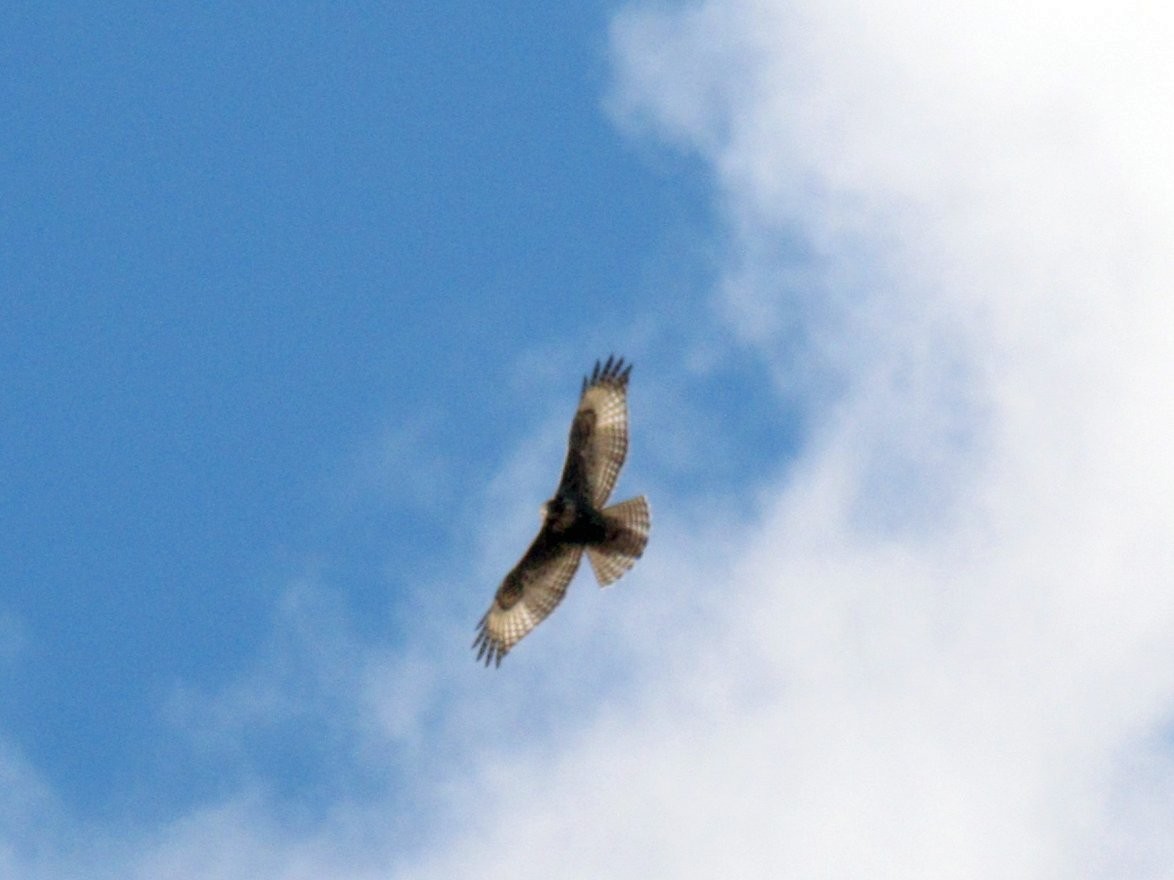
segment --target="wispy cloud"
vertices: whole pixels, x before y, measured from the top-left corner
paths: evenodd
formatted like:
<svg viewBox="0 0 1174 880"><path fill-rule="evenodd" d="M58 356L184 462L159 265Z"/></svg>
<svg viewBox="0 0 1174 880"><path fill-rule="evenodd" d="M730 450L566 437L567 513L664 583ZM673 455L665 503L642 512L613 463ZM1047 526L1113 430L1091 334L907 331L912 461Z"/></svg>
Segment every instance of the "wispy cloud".
<svg viewBox="0 0 1174 880"><path fill-rule="evenodd" d="M774 371L780 420L799 397L811 417L800 457L744 494L706 498L659 489L653 547L627 582L559 609L529 646L494 676L436 653L428 635L391 653L365 646L311 606L295 605L279 629L303 635L275 651L265 674L209 705L212 731L245 724L256 693L281 717L333 714L362 763L401 762L392 786L357 797L335 794L323 816L290 820L273 794L246 791L147 836L120 857L120 877L551 877L577 876L1160 877L1174 872L1174 754L1168 737L1174 711L1174 460L1167 448L1174 417L1174 303L1171 87L1171 13L1040 3L941 7L751 1L629 8L614 22L615 110L634 129L699 155L711 172L728 247L711 314ZM562 417L532 439L478 504L500 511L510 485L549 487L536 459L560 455ZM417 610L425 634L458 629L439 599ZM524 539L520 506L492 528ZM499 551L482 543L472 566L497 571ZM302 681L309 707L288 708Z"/></svg>
<svg viewBox="0 0 1174 880"><path fill-rule="evenodd" d="M721 288L734 325L793 383L795 356L780 349L798 297L821 326L800 343L838 381L808 452L775 487L765 515L745 528L669 532L678 566L652 573L645 615L666 628L632 632L652 645L638 668L657 684L604 712L553 756L523 754L490 781L496 820L436 860L435 874L540 875L573 869L589 876L829 874L938 877L1166 875L1169 871L1170 753L1161 745L1174 703L1174 559L1163 536L1174 507L1174 467L1163 450L1171 419L1170 265L1163 242L1174 232L1174 194L1162 155L1173 139L1156 85L1173 81L1154 34L1169 33L1170 19L1129 19L1112 10L979 7L927 16L897 6L728 4L631 10L616 23L619 111L710 162L731 231L730 273ZM813 294L779 271L798 236L806 243ZM510 844L526 828L526 858Z"/></svg>

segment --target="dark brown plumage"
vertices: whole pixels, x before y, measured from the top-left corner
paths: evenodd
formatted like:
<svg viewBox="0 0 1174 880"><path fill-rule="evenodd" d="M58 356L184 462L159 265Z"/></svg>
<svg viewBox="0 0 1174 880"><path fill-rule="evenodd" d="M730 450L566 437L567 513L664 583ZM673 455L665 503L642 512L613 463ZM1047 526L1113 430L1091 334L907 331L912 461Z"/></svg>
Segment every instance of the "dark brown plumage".
<svg viewBox="0 0 1174 880"><path fill-rule="evenodd" d="M644 552L650 529L650 510L643 495L605 508L627 453L628 437L627 386L632 367L613 357L601 364L598 360L590 376L584 378L580 400L571 427L566 461L555 496L544 505L543 523L533 543L500 585L492 604L479 623L474 645L478 660L498 665L509 650L559 605L585 551L601 587L619 579Z"/></svg>

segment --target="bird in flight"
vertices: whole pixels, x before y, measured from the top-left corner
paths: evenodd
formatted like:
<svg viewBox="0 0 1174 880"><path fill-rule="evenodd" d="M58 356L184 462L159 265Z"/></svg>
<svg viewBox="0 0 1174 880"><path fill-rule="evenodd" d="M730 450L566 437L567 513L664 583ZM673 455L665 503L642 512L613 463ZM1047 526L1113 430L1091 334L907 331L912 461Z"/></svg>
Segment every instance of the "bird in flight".
<svg viewBox="0 0 1174 880"><path fill-rule="evenodd" d="M604 507L614 487L628 448L627 386L632 367L611 355L604 364L597 361L591 375L584 378L579 403L571 426L566 460L555 495L542 506L543 522L536 539L501 584L490 607L480 621L474 645L478 660L498 665L511 648L553 611L563 597L585 550L600 587L610 585L631 568L644 551L650 531L650 509L644 495Z"/></svg>

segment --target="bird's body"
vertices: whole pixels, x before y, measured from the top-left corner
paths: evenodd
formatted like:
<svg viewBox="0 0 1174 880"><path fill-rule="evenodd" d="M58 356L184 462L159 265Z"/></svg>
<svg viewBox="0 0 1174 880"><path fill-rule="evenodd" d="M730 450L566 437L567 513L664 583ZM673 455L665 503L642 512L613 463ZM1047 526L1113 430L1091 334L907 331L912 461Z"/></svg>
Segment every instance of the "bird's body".
<svg viewBox="0 0 1174 880"><path fill-rule="evenodd" d="M479 624L474 647L478 649L478 659L497 664L516 643L552 611L561 600L585 551L601 587L616 581L643 553L651 526L647 500L642 496L604 508L626 456L628 441L626 393L631 367L611 357L603 365L597 362L591 376L584 379L581 397L571 428L566 462L555 494L543 507L543 524L532 544L498 589L493 603Z"/></svg>
<svg viewBox="0 0 1174 880"><path fill-rule="evenodd" d="M606 532L605 520L600 512L594 509L586 498L560 495L543 504L544 523L551 536L563 541L587 545L601 543L604 539Z"/></svg>

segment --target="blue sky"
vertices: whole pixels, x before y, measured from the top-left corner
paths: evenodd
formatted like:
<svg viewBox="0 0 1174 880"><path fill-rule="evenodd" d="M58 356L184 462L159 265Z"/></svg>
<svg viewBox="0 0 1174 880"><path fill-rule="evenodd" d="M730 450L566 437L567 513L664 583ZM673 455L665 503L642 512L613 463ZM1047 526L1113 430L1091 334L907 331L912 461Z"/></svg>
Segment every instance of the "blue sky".
<svg viewBox="0 0 1174 880"><path fill-rule="evenodd" d="M1027 3L913 15L899 4L732 2L521 5L482 11L461 4L205 5L196 11L57 3L0 12L0 801L0 877L414 877L647 876L1168 876L1174 796L1174 605L1166 526L1174 515L1168 242L1174 223L1170 176L1169 13ZM529 538L557 473L581 374L613 350L632 358L632 451L617 493L648 493L655 518L648 555L616 588L600 593L582 573L562 607L494 671L472 662L472 628Z"/></svg>
<svg viewBox="0 0 1174 880"><path fill-rule="evenodd" d="M551 413L569 414L580 374L613 349L637 360L672 352L711 318L697 294L709 271L706 183L698 165L668 151L649 152L626 141L601 108L607 61L606 8L533 4L482 12L445 4L207 8L191 11L61 4L4 13L4 409L4 610L21 642L4 680L3 729L11 741L80 814L183 806L200 792L159 715L176 686L219 689L254 661L288 582L312 572L365 640L394 646L412 622L405 612L421 579L448 581L450 607L476 619L496 584L468 578L469 508L508 450ZM300 774L321 760L302 742L285 756ZM721 482L746 476L747 461L721 467ZM741 417L749 434L788 429ZM704 490L705 474L680 474ZM537 379L519 377L535 360ZM451 662L469 660L458 643Z"/></svg>

